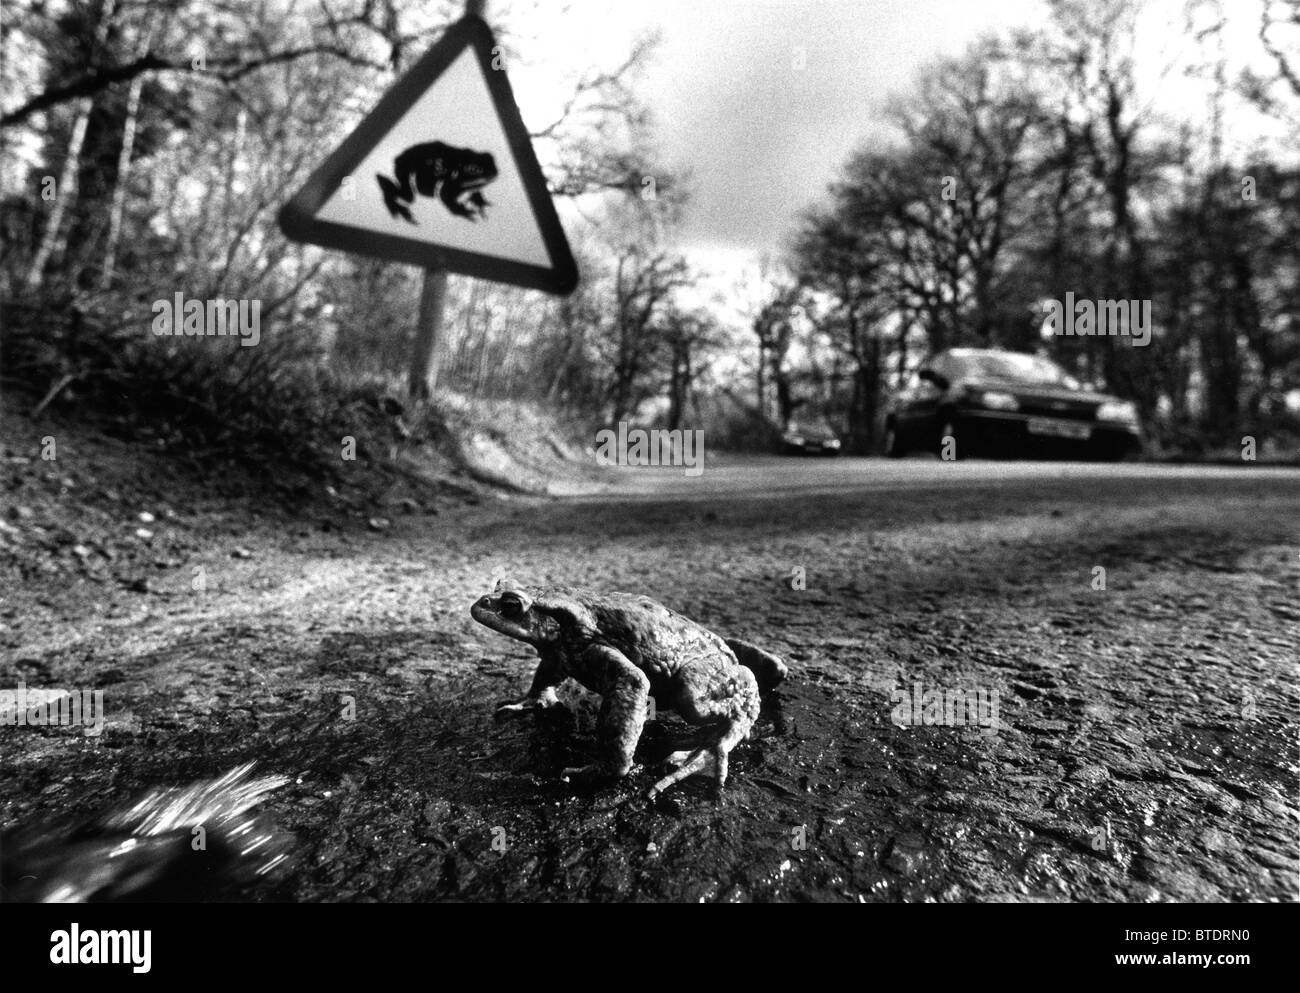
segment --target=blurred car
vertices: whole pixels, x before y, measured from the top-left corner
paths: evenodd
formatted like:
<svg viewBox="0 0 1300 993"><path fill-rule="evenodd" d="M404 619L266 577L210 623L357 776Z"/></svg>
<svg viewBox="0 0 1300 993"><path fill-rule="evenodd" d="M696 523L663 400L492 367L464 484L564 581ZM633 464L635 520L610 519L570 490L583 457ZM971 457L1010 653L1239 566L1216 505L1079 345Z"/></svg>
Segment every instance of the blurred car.
<svg viewBox="0 0 1300 993"><path fill-rule="evenodd" d="M906 387L890 399L884 420L884 453L895 458L913 449L939 452L945 435L956 439L956 454L1013 455L1032 457L1058 456L1118 460L1141 452L1142 433L1135 405L1118 397L1088 390L1060 366L1044 357L996 349L955 348L939 353L922 364Z"/></svg>
<svg viewBox="0 0 1300 993"><path fill-rule="evenodd" d="M782 435L782 450L784 454L814 454L834 456L839 454L842 442L824 419L819 417L791 418Z"/></svg>

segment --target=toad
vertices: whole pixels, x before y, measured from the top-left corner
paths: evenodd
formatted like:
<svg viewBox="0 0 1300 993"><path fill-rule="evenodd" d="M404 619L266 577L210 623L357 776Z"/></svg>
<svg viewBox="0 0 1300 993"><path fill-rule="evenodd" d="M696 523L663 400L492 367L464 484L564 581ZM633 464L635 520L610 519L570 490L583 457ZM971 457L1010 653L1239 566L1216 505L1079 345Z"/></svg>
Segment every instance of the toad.
<svg viewBox="0 0 1300 993"><path fill-rule="evenodd" d="M651 799L694 773L713 776L719 786L726 781L729 751L749 735L760 710L760 695L786 679L788 669L779 657L738 639L726 639L646 596L623 593L600 594L556 587L525 587L503 579L492 593L481 597L471 608L472 617L489 628L535 647L541 659L528 692L523 699L502 705L502 711L520 711L556 705L555 687L570 677L602 698L598 725L599 759L595 764L563 770L562 778L624 777L630 772L651 696L659 708L675 710L689 724L706 726L705 745L671 754L667 761L677 769L653 785Z"/></svg>
<svg viewBox="0 0 1300 993"><path fill-rule="evenodd" d="M387 208L393 217L399 217L412 224L416 223L407 205L412 204L417 194L427 197L437 195L442 203L453 215L475 221L486 217L486 209L490 204L480 190L498 176L493 155L435 141L410 147L395 158L394 165L396 181L382 175L376 175Z"/></svg>

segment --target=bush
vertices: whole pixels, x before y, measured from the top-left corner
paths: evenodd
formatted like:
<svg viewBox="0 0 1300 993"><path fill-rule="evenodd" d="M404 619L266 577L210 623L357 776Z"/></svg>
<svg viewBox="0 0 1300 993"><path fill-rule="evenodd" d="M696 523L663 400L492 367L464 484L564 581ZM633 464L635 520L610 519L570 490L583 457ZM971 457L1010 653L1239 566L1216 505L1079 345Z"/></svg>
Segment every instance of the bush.
<svg viewBox="0 0 1300 993"><path fill-rule="evenodd" d="M38 408L53 404L99 423L106 431L203 465L236 464L254 472L275 474L287 470L316 478L338 478L346 466L340 456L344 436L355 437L357 461L381 461L403 434L403 405L390 396L383 381L348 382L326 367L315 347L303 346L293 334L264 334L256 347L244 347L230 337L158 337L142 332L138 317L128 322L72 305L60 308L15 302L3 308L3 378L7 384L30 397Z"/></svg>

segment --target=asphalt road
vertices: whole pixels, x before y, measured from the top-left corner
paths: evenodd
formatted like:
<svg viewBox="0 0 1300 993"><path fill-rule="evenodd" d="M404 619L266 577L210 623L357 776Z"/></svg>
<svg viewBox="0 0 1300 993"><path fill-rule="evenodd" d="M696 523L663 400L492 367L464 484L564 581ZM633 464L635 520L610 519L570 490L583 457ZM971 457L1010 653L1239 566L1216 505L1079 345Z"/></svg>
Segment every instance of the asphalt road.
<svg viewBox="0 0 1300 993"><path fill-rule="evenodd" d="M1177 465L1141 463L1097 463L970 460L944 461L924 455L895 460L876 457L816 457L738 456L711 456L699 475L690 476L683 467L624 467L611 469L604 478L557 480L549 487L555 495L575 500L628 499L690 500L753 496L892 491L900 494L988 486L1032 492L1039 485L1087 486L1090 481L1103 481L1110 487L1183 485L1196 480L1212 486L1246 481L1300 484L1300 470L1285 467Z"/></svg>
<svg viewBox="0 0 1300 993"><path fill-rule="evenodd" d="M677 470L614 470L605 484L569 483L565 499L503 499L395 516L383 533L265 515L212 518L179 506L159 509L149 540L131 538L133 510L95 510L121 532L112 560L51 550L54 571L32 577L3 610L5 655L29 685L102 686L110 719L98 739L64 729L24 730L0 756L0 810L6 824L118 802L147 785L212 774L248 758L295 780L268 806L295 841L292 867L242 895L274 899L1077 900L1296 900L1300 775L1300 472L1284 469L969 462L720 458L694 479ZM558 769L582 763L593 751L595 700L569 685L563 711L502 723L493 704L525 690L533 664L525 648L473 623L467 607L502 574L528 582L645 592L722 633L762 644L789 660L793 676L761 718L758 737L732 752L731 780L721 796L695 781L652 803L643 794L664 769L658 758L680 726L671 716L650 724L639 766L627 780L592 791L558 782Z"/></svg>

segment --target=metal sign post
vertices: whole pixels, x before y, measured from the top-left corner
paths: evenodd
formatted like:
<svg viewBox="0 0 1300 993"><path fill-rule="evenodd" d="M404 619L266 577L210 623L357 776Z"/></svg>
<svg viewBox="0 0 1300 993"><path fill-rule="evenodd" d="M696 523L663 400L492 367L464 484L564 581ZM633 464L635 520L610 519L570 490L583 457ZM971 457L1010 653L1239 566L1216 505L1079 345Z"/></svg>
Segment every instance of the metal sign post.
<svg viewBox="0 0 1300 993"><path fill-rule="evenodd" d="M436 385L436 351L444 316L448 275L445 269L427 268L424 273L408 377L408 394L411 399L421 400L430 398Z"/></svg>

